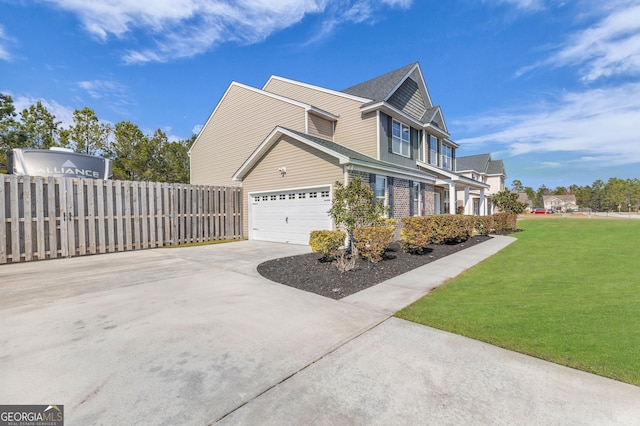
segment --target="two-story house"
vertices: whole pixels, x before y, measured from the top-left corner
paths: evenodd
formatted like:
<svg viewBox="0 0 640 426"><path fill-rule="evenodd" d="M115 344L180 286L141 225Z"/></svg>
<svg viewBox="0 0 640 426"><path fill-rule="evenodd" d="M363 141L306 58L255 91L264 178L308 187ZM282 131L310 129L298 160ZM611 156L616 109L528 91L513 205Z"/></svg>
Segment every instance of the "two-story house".
<svg viewBox="0 0 640 426"><path fill-rule="evenodd" d="M543 196L543 204L545 209L550 210L556 212L561 212L563 213L569 211L577 210L578 208L576 196L572 194L565 195L547 195Z"/></svg>
<svg viewBox="0 0 640 426"><path fill-rule="evenodd" d="M345 184L357 176L373 188L376 197L389 207L389 216L400 219L407 216L449 212L456 213L456 193L484 195L491 185L456 173L455 163L457 144L451 140L441 109L433 104L417 62L341 91L334 90L272 75L261 89L232 82L211 114L190 150L192 184L223 185L241 185L244 193L244 235L251 239L307 244L310 231L335 227L327 213L331 205L335 181Z"/></svg>
<svg viewBox="0 0 640 426"><path fill-rule="evenodd" d="M492 214L493 210L492 201L492 195L504 190L507 176L503 160L493 160L491 154L479 154L470 156L458 157L456 163L456 169L457 173L473 180L482 182L489 185L489 189L482 194L480 191L466 187L464 191L458 193L458 200L459 206L465 214L481 215ZM466 204L463 200L467 200Z"/></svg>

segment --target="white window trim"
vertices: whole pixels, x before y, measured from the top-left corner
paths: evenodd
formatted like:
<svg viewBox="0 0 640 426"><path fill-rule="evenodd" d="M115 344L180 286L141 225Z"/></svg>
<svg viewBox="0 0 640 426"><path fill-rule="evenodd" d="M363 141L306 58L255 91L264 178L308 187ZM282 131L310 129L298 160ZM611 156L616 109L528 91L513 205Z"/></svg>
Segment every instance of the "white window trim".
<svg viewBox="0 0 640 426"><path fill-rule="evenodd" d="M411 190L414 194L412 198L413 198L413 204L414 202L413 211L413 216L421 216L422 196L422 192L420 189L420 182L415 182L414 180L412 189Z"/></svg>
<svg viewBox="0 0 640 426"><path fill-rule="evenodd" d="M435 166L439 166L438 157L439 140L436 136L429 134L428 135L427 149L428 153L428 164L434 165ZM431 148L431 144L432 138L435 140L435 145L436 149L434 152Z"/></svg>
<svg viewBox="0 0 640 426"><path fill-rule="evenodd" d="M375 187L374 191L374 195L376 202L381 199L383 200L383 206L386 207L388 206L388 177L385 175L376 175ZM383 191L382 197L378 196L378 189L381 184L382 179L384 180Z"/></svg>
<svg viewBox="0 0 640 426"><path fill-rule="evenodd" d="M411 154L411 127L392 118L392 126L391 130L392 142L392 153L398 155L408 158L410 158ZM400 150L398 153L395 149L394 139L396 139L393 130L396 123L400 125L400 134L403 135L405 127L407 129L407 133L408 139L406 140L407 154L402 154L402 149L405 143L405 141L401 136L399 140L400 142Z"/></svg>
<svg viewBox="0 0 640 426"><path fill-rule="evenodd" d="M441 167L446 170L453 170L453 156L454 154L453 147L450 146L445 144L442 144L441 151ZM446 149L449 153L449 155L446 155Z"/></svg>

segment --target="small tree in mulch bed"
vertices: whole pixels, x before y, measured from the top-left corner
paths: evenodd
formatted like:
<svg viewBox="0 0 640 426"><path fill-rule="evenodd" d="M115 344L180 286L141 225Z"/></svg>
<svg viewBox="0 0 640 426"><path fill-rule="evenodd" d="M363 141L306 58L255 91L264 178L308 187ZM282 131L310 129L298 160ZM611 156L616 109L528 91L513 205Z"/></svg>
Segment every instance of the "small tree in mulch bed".
<svg viewBox="0 0 640 426"><path fill-rule="evenodd" d="M354 269L356 259L358 255L357 247L355 244L354 232L357 227L369 226L373 226L379 223L379 219L385 214L385 208L379 200L376 200L373 192L370 187L363 183L360 178L353 178L345 187L341 182L336 182L335 194L329 214L338 226L343 226L347 233L349 242L349 249L342 252L338 257L338 267L342 272Z"/></svg>

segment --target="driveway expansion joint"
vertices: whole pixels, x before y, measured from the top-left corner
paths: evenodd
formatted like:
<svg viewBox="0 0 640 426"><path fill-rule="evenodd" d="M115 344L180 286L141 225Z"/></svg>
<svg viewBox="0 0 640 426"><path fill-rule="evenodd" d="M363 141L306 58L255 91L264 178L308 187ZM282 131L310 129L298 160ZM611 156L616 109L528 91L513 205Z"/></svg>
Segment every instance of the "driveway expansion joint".
<svg viewBox="0 0 640 426"><path fill-rule="evenodd" d="M390 319L393 316L386 316L385 318L365 328L340 342L330 349L307 364L283 378L283 379L273 384L239 405L222 416L208 423L207 426L211 426L216 424L252 402L256 400L270 391L285 383L300 373L301 373L308 369L315 364L329 356L346 345L357 339L365 334L374 330Z"/></svg>

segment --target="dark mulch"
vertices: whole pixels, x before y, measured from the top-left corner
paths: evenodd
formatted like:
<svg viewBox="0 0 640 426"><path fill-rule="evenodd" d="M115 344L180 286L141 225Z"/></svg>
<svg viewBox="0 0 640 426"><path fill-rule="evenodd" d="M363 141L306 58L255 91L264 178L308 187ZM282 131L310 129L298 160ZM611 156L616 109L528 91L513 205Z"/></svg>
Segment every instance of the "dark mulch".
<svg viewBox="0 0 640 426"><path fill-rule="evenodd" d="M321 254L313 253L276 259L262 263L258 267L258 272L266 278L276 282L334 299L340 299L441 258L491 239L491 237L477 235L465 242L453 245L430 245L422 255L412 255L403 252L398 243L392 243L383 260L375 264L361 259L357 261L355 270L340 273L334 263L321 261Z"/></svg>

